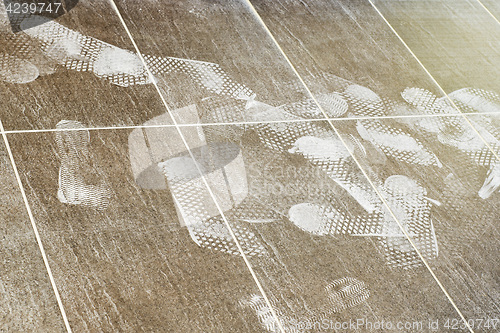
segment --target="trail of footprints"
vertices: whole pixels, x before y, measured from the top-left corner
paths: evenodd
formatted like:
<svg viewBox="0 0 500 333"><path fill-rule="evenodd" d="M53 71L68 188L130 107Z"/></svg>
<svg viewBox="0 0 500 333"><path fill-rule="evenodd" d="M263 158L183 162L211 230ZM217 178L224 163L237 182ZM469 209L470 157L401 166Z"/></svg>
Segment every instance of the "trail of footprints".
<svg viewBox="0 0 500 333"><path fill-rule="evenodd" d="M429 196L424 184L405 175L392 175L383 179L372 179L390 207L392 215L385 209L382 201L365 177L357 168L352 156L331 128L307 121L322 114L313 100L293 101L285 105L273 106L260 101L254 93L242 84L234 82L217 64L189 60L147 55L146 62L155 76L174 71L183 72L211 96L196 106L173 110L177 115L189 118L200 125L184 130L195 160L187 151L173 128L134 129L129 135L129 151L133 176L139 187L148 190L170 189L175 200L181 225L188 228L190 236L199 246L236 255L240 254L200 176L200 169L213 188L216 198L230 222L247 256L268 256L265 247L246 224L272 223L281 219L284 211L289 221L305 232L325 237L341 234L357 237L373 237L384 254L387 264L400 269L411 269L422 265L421 259L399 226L403 227L426 260L438 258L439 250L433 218L433 209L437 206L455 208L460 204L457 189L464 190L451 173L443 179L443 202ZM444 169L442 160L429 143L435 142L461 153L454 162L456 166L473 173L488 170L482 185L474 189L478 201L484 201L498 193L500 185L500 167L497 159L464 119L456 116L456 108L448 101L420 88L407 88L401 94L407 105L398 105L380 97L373 91L325 73L330 80L337 80L339 90L315 96L329 117L390 116L406 108L417 108L423 115L442 115L438 117L421 117L408 120L400 124L374 119L354 120L356 133L342 134L350 149L362 161L370 160L383 165L389 159L401 164L425 168ZM94 72L97 77L123 87L152 83L137 55L47 20L14 36L9 35L12 44L11 53L0 53L0 81L22 85L50 72L49 68ZM254 131L263 145L275 153L300 156L344 189L363 208L364 213L353 218L325 197L284 207L265 207L249 193L244 159L239 144L219 144L210 138L222 137L235 143L248 131ZM61 120L56 127L55 139L60 163L57 198L63 203L101 210L108 209L114 192L93 156L89 133L81 123L71 120ZM498 155L500 149L498 123L488 115L500 111L500 96L493 92L470 88L451 92L450 97L462 110L480 115L475 123L479 133ZM366 301L369 297L369 286L353 277L344 277L325 286L332 312L340 312ZM266 331L278 331L274 319L261 296L255 295L240 302L241 307L253 308ZM273 120L292 120L298 122L204 127L203 122L269 121ZM149 121L144 125L168 123L170 117L166 114ZM278 315L286 327L292 316L278 311ZM468 230L463 230L464 236L474 237L474 225ZM46 20L40 17L31 16L25 20ZM21 27L31 22L20 22Z"/></svg>

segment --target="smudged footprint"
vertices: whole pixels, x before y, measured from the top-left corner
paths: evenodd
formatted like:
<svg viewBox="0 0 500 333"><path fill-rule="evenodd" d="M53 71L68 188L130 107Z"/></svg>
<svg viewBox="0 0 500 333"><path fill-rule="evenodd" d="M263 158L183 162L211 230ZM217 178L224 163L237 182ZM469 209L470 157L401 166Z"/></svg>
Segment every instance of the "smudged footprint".
<svg viewBox="0 0 500 333"><path fill-rule="evenodd" d="M97 77L106 79L114 84L125 87L133 85L151 83L151 80L142 60L137 54L70 29L58 23L41 16L33 15L23 20L20 26L24 33L37 40L41 45L42 50L49 58L71 70L93 72ZM143 59L153 75L163 74L173 72L186 74L198 85L212 93L229 96L234 98L247 100L253 95L252 91L243 85L235 82L221 69L219 65L214 63L169 57L161 57L145 55Z"/></svg>
<svg viewBox="0 0 500 333"><path fill-rule="evenodd" d="M496 113L500 112L500 96L493 92L481 89L469 88L465 88L454 91L448 95L455 104L465 112L476 113Z"/></svg>
<svg viewBox="0 0 500 333"><path fill-rule="evenodd" d="M181 224L187 228L191 238L198 246L235 255L241 254L224 220L220 214L220 210L227 212L238 209L238 205L247 197L247 187L239 147L230 144L210 145L211 153L204 155L207 146L192 150L193 158L186 153L177 157L173 157L158 163L158 168L165 175L177 209ZM261 256L267 253L265 249L256 236L249 228L238 221L233 214L224 214L245 255L252 256ZM209 192L202 178L202 174L207 179L213 181L225 175L232 179L227 183L220 183ZM212 195L217 197L219 206L215 205ZM216 164L210 163L216 160Z"/></svg>
<svg viewBox="0 0 500 333"><path fill-rule="evenodd" d="M301 203L293 206L289 209L288 216L290 221L302 230L312 234L321 236L330 234L331 224L341 223L346 219L340 213L327 208L321 205L310 203Z"/></svg>
<svg viewBox="0 0 500 333"><path fill-rule="evenodd" d="M500 139L479 124L474 125L481 138L462 117L427 117L418 121L415 125L420 128L436 135L438 140L442 143L465 152L472 162L479 166L489 168L488 176L483 186L478 193L481 198L486 199L500 187L496 169L499 163L498 159L489 148L491 147L498 156L500 153ZM407 88L402 94L404 99L426 113L435 114L450 114L456 111L452 107L449 102L443 99L439 99L431 93L423 89L411 88ZM463 94L455 94L455 98L460 97L462 102L467 104L471 108L481 105L490 105L496 99L490 96L489 100L481 102L477 99L471 100L470 91L469 91L466 98Z"/></svg>
<svg viewBox="0 0 500 333"><path fill-rule="evenodd" d="M56 142L61 163L58 182L59 186L57 196L60 202L72 205L81 205L85 207L91 207L102 211L108 207L112 195L112 191L106 183L104 179L94 167L93 157L89 149L90 139L90 134L80 122L67 120L62 120L56 126Z"/></svg>
<svg viewBox="0 0 500 333"><path fill-rule="evenodd" d="M426 260L435 259L438 255L438 246L431 215L431 210L432 204L441 205L441 203L427 197L427 190L415 181L406 176L398 175L394 175L387 178L384 184L384 191L387 197L387 202L392 212L398 220L399 224L394 220L393 214L386 214L384 226L380 240L385 250L386 258L391 265L399 267L408 268L421 265L421 260L418 254L406 237L401 229L401 226L410 237L420 253Z"/></svg>
<svg viewBox="0 0 500 333"><path fill-rule="evenodd" d="M500 129L497 124L494 123L495 118L489 118L487 114L495 114L500 113L500 96L493 92L481 89L465 88L450 93L449 96L458 107L467 112L476 113L481 114L469 119L474 122L476 127L480 128L489 133L497 139L500 139ZM478 193L482 199L487 199L500 188L500 164L493 164L490 168L484 183Z"/></svg>
<svg viewBox="0 0 500 333"><path fill-rule="evenodd" d="M52 20L41 16L33 15L23 20L20 25L23 32L32 38L38 41L44 54L57 63L64 66L69 69L79 71L92 71L96 76L110 80L114 84L122 86L127 86L133 84L144 84L149 82L148 76L140 58L134 53L114 46L70 29Z"/></svg>
<svg viewBox="0 0 500 333"><path fill-rule="evenodd" d="M305 202L294 205L288 210L288 217L291 222L303 231L320 236L332 235L330 236L340 235L369 236L382 234L383 225L383 214L378 211L371 213L352 216L342 208L332 203L324 204Z"/></svg>
<svg viewBox="0 0 500 333"><path fill-rule="evenodd" d="M345 96L351 107L351 113L355 116L371 116L369 117L385 116L387 115L387 111L382 99L374 92L368 88L359 85L353 84L347 87L343 92L342 95Z"/></svg>
<svg viewBox="0 0 500 333"><path fill-rule="evenodd" d="M383 151L386 155L407 163L423 165L426 166L431 165L442 166L437 157L417 139L412 137L401 129L390 126L380 120L372 119L367 120L358 120L356 128L360 136L365 140L371 143ZM390 108L390 105L382 100L376 93L369 89L358 85L349 85L343 93L351 104L354 115L359 116L385 116Z"/></svg>
<svg viewBox="0 0 500 333"><path fill-rule="evenodd" d="M484 183L478 193L479 197L483 199L488 199L494 192L499 191L500 185L500 164L498 164L494 166L488 171L487 176Z"/></svg>
<svg viewBox="0 0 500 333"><path fill-rule="evenodd" d="M39 70L35 65L28 61L6 54L0 53L0 81L11 83L22 84L28 83L34 81L39 75Z"/></svg>
<svg viewBox="0 0 500 333"><path fill-rule="evenodd" d="M242 299L239 303L242 308L249 308L253 310L257 316L262 326L265 331L274 333L277 332L281 332L279 325L270 308L265 300L262 296L254 294L247 298ZM282 310L277 307L275 300L271 299L270 302L279 321L285 332L295 333L304 332L304 330L300 329L295 318L284 314ZM300 322L305 322L310 318L303 318Z"/></svg>
<svg viewBox="0 0 500 333"><path fill-rule="evenodd" d="M382 204L378 196L361 173L357 171L355 164L349 152L338 138L321 138L309 135L305 135L294 139L292 147L288 151L289 153L302 155L314 165L320 168L328 174L328 176L343 188L348 191L365 210L370 213L376 211Z"/></svg>
<svg viewBox="0 0 500 333"><path fill-rule="evenodd" d="M365 140L370 142L382 150L385 154L405 163L428 166L432 165L442 167L441 163L435 154L423 145L421 141L413 137L409 134L398 128L390 126L376 119L369 120L358 120L356 128L360 136Z"/></svg>
<svg viewBox="0 0 500 333"><path fill-rule="evenodd" d="M354 278L349 277L345 277L336 280L327 285L325 288L328 298L330 302L329 307L330 311L337 313L360 304L368 299L370 294L369 290L365 283Z"/></svg>

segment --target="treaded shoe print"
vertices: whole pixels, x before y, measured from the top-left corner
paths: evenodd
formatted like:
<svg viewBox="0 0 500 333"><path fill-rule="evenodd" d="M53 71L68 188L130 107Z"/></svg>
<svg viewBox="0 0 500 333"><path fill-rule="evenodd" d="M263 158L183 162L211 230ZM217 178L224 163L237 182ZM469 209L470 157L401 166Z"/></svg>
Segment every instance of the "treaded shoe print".
<svg viewBox="0 0 500 333"><path fill-rule="evenodd" d="M15 43L30 45L22 34L26 34L37 42L43 54L54 62L65 67L70 70L93 72L97 77L108 80L114 84L125 87L132 85L151 83L148 72L144 66L140 57L133 52L115 46L92 37L81 34L43 16L33 15L24 19L20 24L22 31L21 35L12 38ZM254 94L248 88L231 80L218 64L200 61L167 57L161 57L146 55L144 59L146 64L153 75L159 75L174 72L186 74L201 87L212 93L229 96L239 99L248 99ZM34 54L26 54L27 61Z"/></svg>
<svg viewBox="0 0 500 333"><path fill-rule="evenodd" d="M95 164L90 148L90 134L83 124L77 121L63 120L56 125L57 130L55 136L61 165L59 171L59 188L57 194L59 200L63 203L74 205L80 205L102 210L107 208L113 193L107 184L104 178Z"/></svg>
<svg viewBox="0 0 500 333"><path fill-rule="evenodd" d="M5 82L12 83L22 84L34 81L39 76L39 72L37 67L28 61L6 54L0 53L0 80Z"/></svg>
<svg viewBox="0 0 500 333"><path fill-rule="evenodd" d="M491 133L484 128L480 127L476 127L477 132L481 135L482 140L477 134L463 118L453 117L428 117L417 122L415 126L425 131L436 135L439 142L446 145L456 148L463 152L478 166L489 168L490 170L483 186L478 192L478 195L484 199L488 198L493 192L497 191L500 186L500 179L496 178L499 161L497 157L491 151L490 146L498 156L500 152L500 141ZM426 90L413 88L408 88L402 94L403 98L421 110L430 114L449 114L452 107L447 100L438 99L432 94ZM485 101L479 97L471 101L470 97L467 102L461 101L470 108L474 106L467 103L478 104L478 101Z"/></svg>
<svg viewBox="0 0 500 333"><path fill-rule="evenodd" d="M339 312L355 306L367 300L370 294L370 293L365 283L354 278L347 277L336 280L327 285L325 288L330 304L329 308L330 308L332 312Z"/></svg>
<svg viewBox="0 0 500 333"><path fill-rule="evenodd" d="M431 217L431 208L433 203L439 204L440 203L426 197L427 193L426 189L413 180L405 176L399 175L395 175L386 179L384 189L387 194L386 200L392 212L396 217L398 221L412 240L416 248L422 256L427 260L435 259L438 255L438 246L434 228ZM382 236L379 240L383 245L386 257L389 264L396 267L410 268L414 266L421 266L421 260L419 255L408 240L395 220L390 216L388 216L382 230Z"/></svg>
<svg viewBox="0 0 500 333"><path fill-rule="evenodd" d="M241 307L245 308L249 308L254 311L258 318L261 324L265 331L274 333L277 332L282 332L277 322L265 300L262 296L258 295L253 295L246 299L242 299L239 303ZM293 324L295 320L290 317L283 314L276 306L276 302L272 300L270 302L279 320L281 325L285 330L287 332L296 333L303 332L303 330L300 330L297 326Z"/></svg>
<svg viewBox="0 0 500 333"><path fill-rule="evenodd" d="M144 189L159 190L169 188L174 200L181 225L187 228L192 239L199 246L240 256L239 250L220 214L219 208L224 212L229 212L227 217L235 234L239 239L244 253L251 256L266 254L265 250L248 228L237 220L242 220L244 209L238 214L238 207L248 196L247 180L241 150L237 145L229 143L208 143L202 126L193 126L182 130L191 150L187 149L174 127L158 128L151 127L134 129L129 136L129 151L132 170L137 184ZM196 107L194 105L172 111L174 115L191 118L195 123L199 121ZM165 114L147 121L146 126L170 120L170 115ZM207 188L205 181L209 182L211 193ZM211 194L215 195L217 206Z"/></svg>

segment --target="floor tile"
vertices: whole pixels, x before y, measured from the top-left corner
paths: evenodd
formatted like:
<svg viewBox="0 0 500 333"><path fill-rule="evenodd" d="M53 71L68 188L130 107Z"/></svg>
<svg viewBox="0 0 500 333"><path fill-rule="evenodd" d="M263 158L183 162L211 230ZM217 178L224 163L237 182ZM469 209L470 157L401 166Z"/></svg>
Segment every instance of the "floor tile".
<svg viewBox="0 0 500 333"><path fill-rule="evenodd" d="M201 126L206 140L211 146L233 143L241 149L244 164L238 169L227 169L227 179L245 178L248 188L247 197L236 206L224 209L224 216L233 228L247 227L263 245L265 252L259 256L251 256L250 261L286 331L312 326L317 332L321 322L329 327L359 320L358 331L369 331L374 322L409 323L428 325L431 320L438 320L443 325L447 318L460 318L419 256L399 229L397 224L332 129L328 122L315 122L261 124L242 126L221 125ZM242 306L260 319L264 327L271 324L266 306L260 297L242 298ZM424 258L434 257L439 250L432 238L435 233L427 220L418 240L425 247ZM383 164L387 159L383 153L373 149L368 159ZM352 144L361 148L353 135L344 137ZM206 155L199 158L199 165L208 164ZM220 187L215 179L209 180L210 187ZM222 220L220 216L212 218L212 223ZM243 244L248 238L237 235ZM268 331L278 331L269 326Z"/></svg>
<svg viewBox="0 0 500 333"><path fill-rule="evenodd" d="M2 199L2 208L0 212L2 223L0 230L1 243L0 260L0 289L2 296L0 303L0 331L8 332L13 331L64 332L65 330L63 319L39 248L26 209L7 151L2 141L0 152L0 169L2 176L0 195Z"/></svg>
<svg viewBox="0 0 500 333"><path fill-rule="evenodd" d="M92 1L82 0L68 13L56 19L13 34L10 24L4 20L0 21L0 98L3 107L0 115L7 130L52 129L62 119L77 119L90 127L101 127L139 125L150 118L164 113L164 108L153 86L148 83L148 76L138 57L132 52L133 46L110 3L106 1ZM47 20L37 15L26 18L27 23ZM3 1L0 5L0 12L3 8ZM0 13L0 17L5 18L4 14Z"/></svg>
<svg viewBox="0 0 500 333"><path fill-rule="evenodd" d="M187 203L183 201L183 182L170 183L170 189L151 175L159 173L154 162L160 162L171 154L182 156L183 151L175 132L167 131L168 138L154 129L120 130L85 130L80 122L66 120L58 125L59 131L55 133L32 133L12 134L8 136L53 272L71 326L74 331L178 331L193 332L258 331L259 321L252 315L242 311L238 300L253 295L262 296L227 229L223 223L200 224L216 210L198 181ZM150 167L142 162L143 153L151 152ZM250 241L244 244L258 252L259 246ZM176 208L172 198L181 202ZM189 164L184 171L186 176L190 171ZM243 228L237 231L246 234ZM186 135L193 133L186 129Z"/></svg>
<svg viewBox="0 0 500 333"><path fill-rule="evenodd" d="M462 88L472 88L490 90L498 93L500 86L497 78L500 72L497 65L500 61L500 25L484 9L478 1L457 0L419 1L396 1L374 0L374 4L422 62L432 75L448 94Z"/></svg>
<svg viewBox="0 0 500 333"><path fill-rule="evenodd" d="M500 16L500 4L494 0L480 0L479 2L498 20Z"/></svg>
<svg viewBox="0 0 500 333"><path fill-rule="evenodd" d="M378 95L388 105L384 110L364 108L361 114L346 113L349 117L364 116L391 116L405 114L423 114L418 108L406 108L401 96L410 88L418 88L442 98L443 93L369 2L365 0L305 1L287 1L256 0L252 2L256 10L313 94L319 95L318 101L325 107L332 104L322 94L334 92L341 98L349 100L353 94ZM458 113L452 107L449 112Z"/></svg>
<svg viewBox="0 0 500 333"><path fill-rule="evenodd" d="M500 209L500 197L496 175L498 161L486 144L461 116L444 117L346 121L334 121L334 125L347 137L356 139L353 149L363 169L368 172L399 222L403 226L463 314L472 323L478 325L478 319L493 320L499 317L498 298L498 259L496 254L500 245L500 236L497 223ZM481 133L498 154L498 138L484 134L485 129ZM384 163L378 163L369 156L375 152L385 155ZM488 331L484 326L480 331Z"/></svg>
<svg viewBox="0 0 500 333"><path fill-rule="evenodd" d="M208 98L228 99L233 104L244 105L246 112L242 114L227 114L207 119L202 114L200 122L213 122L222 123L242 121L252 122L274 120L289 120L295 118L272 112L262 112L262 108L269 110L280 105L289 104L288 108L299 109L309 118L325 118L313 102L298 78L246 1L241 0L228 3L224 1L206 2L197 0L179 1L166 0L160 3L147 2L116 1L119 10L152 71L157 74L157 83L170 108L177 108L196 103ZM186 123L186 119L176 119L181 123Z"/></svg>
<svg viewBox="0 0 500 333"><path fill-rule="evenodd" d="M53 21L31 15L19 26L25 30L14 34L0 4L0 112L27 197L70 325L74 331L270 332L339 331L468 331L460 317L460 310L476 332L493 331L500 327L498 302L499 194L500 100L494 65L498 60L498 25L478 1L374 1L376 8L367 0L303 1L137 1L117 0L98 2L81 0L73 10ZM0 330L64 331L63 320L5 148L1 160L4 227L0 231L6 251L0 251L0 288L7 297L0 301ZM446 97L378 13L378 8L447 92ZM137 55L128 28L143 57ZM495 13L496 3L482 2Z"/></svg>

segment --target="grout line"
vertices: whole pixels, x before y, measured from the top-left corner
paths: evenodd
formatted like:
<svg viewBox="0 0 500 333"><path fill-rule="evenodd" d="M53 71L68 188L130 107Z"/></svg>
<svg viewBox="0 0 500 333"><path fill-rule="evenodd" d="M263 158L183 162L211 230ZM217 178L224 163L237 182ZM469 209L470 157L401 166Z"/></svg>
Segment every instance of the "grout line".
<svg viewBox="0 0 500 333"><path fill-rule="evenodd" d="M408 233L397 218L385 199L362 167L360 163L348 146L330 119L329 122L331 126L348 151L359 168L382 201L410 243L413 247L420 258L449 301L465 323L471 332L473 332L464 316L458 308L453 300L420 252L411 238ZM254 7L250 0L246 0L246 1L271 38L289 65L301 82L306 90L322 112L327 115L299 74L286 54Z"/></svg>
<svg viewBox="0 0 500 333"><path fill-rule="evenodd" d="M500 24L500 22L496 16L479 0L476 1L487 11L498 24Z"/></svg>
<svg viewBox="0 0 500 333"><path fill-rule="evenodd" d="M22 195L31 224L34 232L37 243L43 259L44 264L52 286L65 326L68 333L72 332L63 304L51 270L38 230L25 192L10 146L7 137L7 135L4 131L3 125L0 120L0 131L1 131L5 146L7 150L20 191Z"/></svg>
<svg viewBox="0 0 500 333"><path fill-rule="evenodd" d="M408 45L398 33L395 29L380 11L374 4L372 0L367 0L389 27L398 38L405 47L428 75L449 101L464 119L477 134L497 159L500 160L500 158L487 141L483 137L468 118L463 114L453 100L449 96L443 88L431 74L411 49Z"/></svg>
<svg viewBox="0 0 500 333"><path fill-rule="evenodd" d="M214 203L221 215L245 263L255 282L259 289L281 332L286 333L264 290L258 279L256 274L253 269L230 225L224 214L222 209L216 199L215 195L212 191L207 180L199 166L198 163L195 163L197 169ZM190 155L194 162L196 160L182 132L170 110L170 109L152 73L147 65L143 56L119 10L114 1L115 0L109 0L113 8L116 12L127 34L143 64L148 73L149 77L160 97L176 128L178 133Z"/></svg>
<svg viewBox="0 0 500 333"><path fill-rule="evenodd" d="M278 120L260 121L223 122L219 123L197 123L169 124L145 125L103 126L93 127L77 128L59 129L55 128L43 129L19 130L5 130L4 133L9 134L36 133L47 133L63 131L68 132L68 131L111 130L119 130L143 128L157 128L180 127L218 126L251 125L269 124L292 123L312 122L339 121L375 120L382 120L386 119L390 120L418 118L447 117L475 116L492 115L498 115L500 118L500 112L482 112L480 113L474 112L468 113L446 114L405 115L396 116L356 117L334 118L314 118L310 119L306 118L300 119Z"/></svg>

